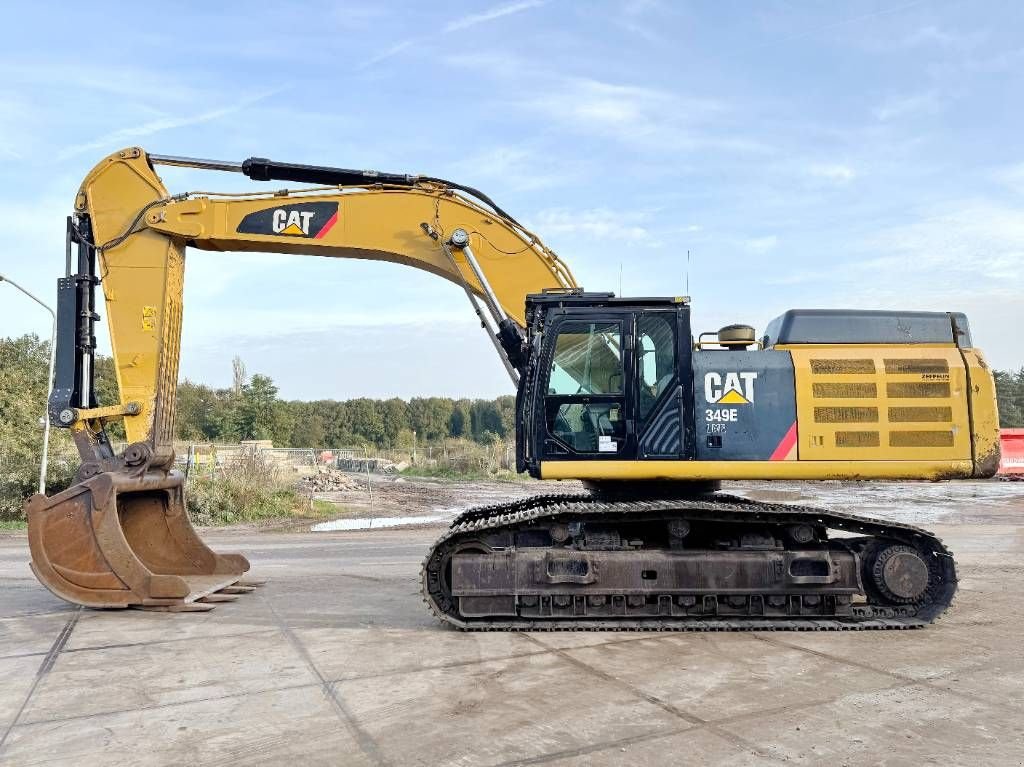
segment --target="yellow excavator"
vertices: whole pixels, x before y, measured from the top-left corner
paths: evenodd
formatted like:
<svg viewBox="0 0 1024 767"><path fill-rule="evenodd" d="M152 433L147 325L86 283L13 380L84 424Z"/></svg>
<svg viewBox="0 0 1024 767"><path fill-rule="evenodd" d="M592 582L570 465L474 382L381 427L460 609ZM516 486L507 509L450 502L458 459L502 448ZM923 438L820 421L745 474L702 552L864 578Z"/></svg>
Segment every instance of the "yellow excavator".
<svg viewBox="0 0 1024 767"><path fill-rule="evenodd" d="M52 424L71 430L83 461L73 486L52 496L36 495L26 504L33 571L47 588L70 602L93 607L199 611L254 587L243 555L214 553L200 540L185 511L183 474L175 468L173 442L186 250L266 252L389 261L427 271L461 285L516 387L516 468L538 479L583 479L586 492L550 494L466 511L432 545L422 568L422 591L428 606L444 623L463 629L833 629L918 627L933 621L950 603L957 586L953 557L934 535L910 525L818 509L756 502L719 493L721 480L928 480L990 477L998 466L999 444L993 379L961 313L792 309L769 324L761 336L742 324L694 336L689 298L627 298L581 290L567 266L543 242L480 191L444 179L282 163L255 157L240 163L156 155L130 147L104 158L82 182L68 225L66 276L59 280L57 367L49 409ZM155 171L158 166L183 166L313 186L269 192L169 194ZM98 403L94 385L96 286L102 287L121 401ZM117 455L104 428L121 419L129 444Z"/></svg>

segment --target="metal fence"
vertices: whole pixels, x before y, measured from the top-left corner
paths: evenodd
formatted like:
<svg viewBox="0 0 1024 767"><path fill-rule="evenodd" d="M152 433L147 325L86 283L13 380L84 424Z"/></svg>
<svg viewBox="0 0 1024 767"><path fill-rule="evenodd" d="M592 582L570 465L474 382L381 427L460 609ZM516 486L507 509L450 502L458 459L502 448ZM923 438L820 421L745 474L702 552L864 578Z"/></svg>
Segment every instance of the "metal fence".
<svg viewBox="0 0 1024 767"><path fill-rule="evenodd" d="M313 468L320 466L333 468L343 471L393 473L414 467L455 472L483 472L514 471L515 461L514 446L508 442L483 445L461 441L412 448L381 449L370 446L299 448L274 448L265 443L216 444L180 443L175 445L178 466L188 472L215 473L218 468L227 469L256 456L262 461L279 469L301 471L303 467Z"/></svg>

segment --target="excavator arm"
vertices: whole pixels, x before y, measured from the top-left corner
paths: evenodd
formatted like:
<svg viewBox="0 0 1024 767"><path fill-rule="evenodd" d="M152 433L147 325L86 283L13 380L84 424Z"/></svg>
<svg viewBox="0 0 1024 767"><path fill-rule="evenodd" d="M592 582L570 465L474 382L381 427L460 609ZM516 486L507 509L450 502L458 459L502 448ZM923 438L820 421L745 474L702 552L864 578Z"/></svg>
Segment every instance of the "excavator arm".
<svg viewBox="0 0 1024 767"><path fill-rule="evenodd" d="M263 252L387 261L421 269L461 285L515 383L525 364L524 315L527 294L577 288L571 272L550 249L480 191L441 179L280 163L258 158L229 163L148 154L139 148L128 148L104 158L83 181L68 225L67 275L59 281L57 366L49 408L52 422L72 431L83 462L74 486L54 496L35 495L27 506L34 572L51 590L70 601L93 606L143 606L167 609L195 608L214 591L236 584L249 566L243 556L214 554L199 539L185 514L183 476L174 469L174 413L181 339L186 248L211 251ZM170 195L154 169L161 164L240 173L259 181L285 181L318 186L239 194L200 192ZM121 402L98 404L93 386L97 285L101 285ZM104 426L113 419L123 420L128 446L116 455ZM72 269L72 245L77 245L77 271Z"/></svg>
<svg viewBox="0 0 1024 767"><path fill-rule="evenodd" d="M97 417L123 417L128 443L147 443L157 456L168 456L173 437L175 391L178 373L186 247L212 251L263 252L386 261L415 267L462 285L511 374L516 381L526 295L553 288L571 289L577 286L568 268L538 239L480 193L442 180L251 160L236 164L149 155L135 147L108 156L88 174L76 199L77 222L71 231L79 246L79 277L67 277L67 295L98 280L103 287L113 355L122 401L114 410L91 408L90 365L74 364L71 345L62 348L67 364L51 409L58 423L81 430L95 429ZM329 186L244 194L194 193L170 196L153 168L158 162L240 172L260 180L339 182ZM74 318L94 322L96 313L79 298ZM80 356L91 337L91 328L77 327ZM95 274L89 270L93 257L97 261Z"/></svg>

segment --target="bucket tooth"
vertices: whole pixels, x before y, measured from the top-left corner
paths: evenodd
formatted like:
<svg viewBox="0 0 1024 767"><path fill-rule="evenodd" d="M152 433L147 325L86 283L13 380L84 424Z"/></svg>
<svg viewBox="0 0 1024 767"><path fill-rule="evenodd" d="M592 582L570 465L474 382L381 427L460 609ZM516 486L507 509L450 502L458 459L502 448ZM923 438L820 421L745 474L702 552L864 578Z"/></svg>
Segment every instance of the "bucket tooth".
<svg viewBox="0 0 1024 767"><path fill-rule="evenodd" d="M162 605L150 605L136 606L135 609L152 612L208 612L214 609L216 605L203 602L176 602L172 604Z"/></svg>
<svg viewBox="0 0 1024 767"><path fill-rule="evenodd" d="M233 602L237 600L237 595L226 594L219 592L218 593L210 594L200 598L198 601L204 603L216 603Z"/></svg>
<svg viewBox="0 0 1024 767"><path fill-rule="evenodd" d="M218 593L227 595L244 594L250 593L255 590L255 586L241 586L236 584L222 588Z"/></svg>
<svg viewBox="0 0 1024 767"><path fill-rule="evenodd" d="M210 609L211 605L195 605L197 601L237 584L250 567L246 558L238 554L216 554L204 544L189 521L184 503L184 476L178 471L135 474L125 471L103 472L53 496L33 495L26 507L33 572L43 585L59 597L78 605L100 608L141 607L162 610Z"/></svg>

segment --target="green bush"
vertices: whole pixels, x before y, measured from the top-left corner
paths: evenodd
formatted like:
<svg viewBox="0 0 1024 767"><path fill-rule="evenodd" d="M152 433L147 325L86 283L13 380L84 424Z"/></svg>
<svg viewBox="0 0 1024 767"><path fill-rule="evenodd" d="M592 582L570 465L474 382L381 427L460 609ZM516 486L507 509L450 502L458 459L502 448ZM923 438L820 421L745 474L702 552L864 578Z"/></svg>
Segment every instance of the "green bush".
<svg viewBox="0 0 1024 767"><path fill-rule="evenodd" d="M193 523L200 525L226 525L277 519L329 516L337 511L333 504L317 501L311 505L308 498L298 493L291 482L282 477L276 466L257 452L250 452L214 470L211 474L193 473L188 480L185 492L187 510Z"/></svg>
<svg viewBox="0 0 1024 767"><path fill-rule="evenodd" d="M224 476L196 477L189 481L186 491L186 506L192 522L199 525L224 525L280 518L294 515L301 510L306 501L293 490L268 483L252 483L238 477Z"/></svg>
<svg viewBox="0 0 1024 767"><path fill-rule="evenodd" d="M43 431L40 421L46 402L49 344L33 334L14 339L0 338L0 520L16 523L23 521L23 505L25 500L38 490L38 477ZM50 493L64 489L70 482L78 468L77 454L66 431L53 428L50 440L47 485Z"/></svg>

